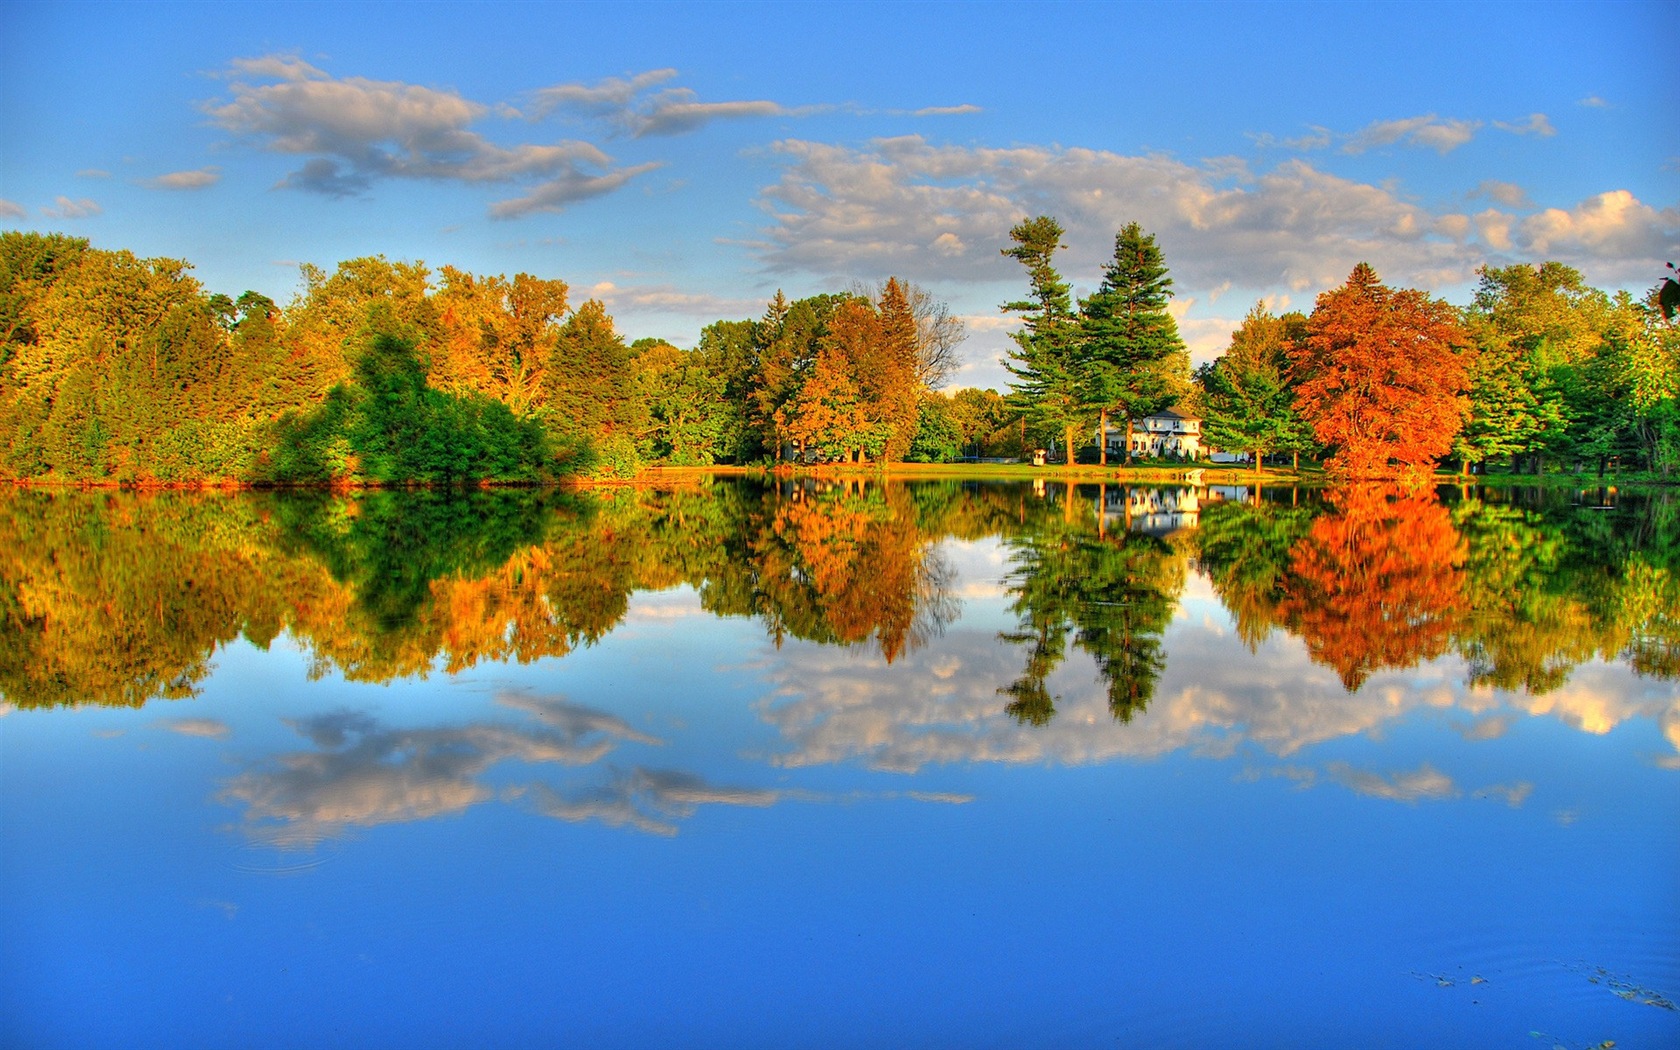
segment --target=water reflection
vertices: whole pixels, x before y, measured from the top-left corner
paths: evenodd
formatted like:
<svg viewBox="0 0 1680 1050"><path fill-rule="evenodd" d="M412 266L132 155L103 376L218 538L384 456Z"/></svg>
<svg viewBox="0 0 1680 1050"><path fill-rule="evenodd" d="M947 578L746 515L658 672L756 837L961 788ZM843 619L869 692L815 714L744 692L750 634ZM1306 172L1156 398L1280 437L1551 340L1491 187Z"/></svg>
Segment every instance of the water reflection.
<svg viewBox="0 0 1680 1050"><path fill-rule="evenodd" d="M663 489L623 489L598 498L535 492L196 495L15 491L0 499L0 690L9 705L128 704L192 695L218 647L241 636L264 647L285 631L309 653L317 673L373 682L567 654L614 631L636 592L688 586L709 614L755 618L778 648L792 638L819 646L786 659L828 665L804 670L765 711L794 746L790 764L867 751L872 762L912 769L939 754L1008 759L1060 751L1069 761L1188 745L1217 749L1215 727L1287 754L1309 742L1372 728L1409 703L1449 704L1476 717L1468 739L1496 737L1513 712L1548 713L1592 733L1639 714L1657 717L1680 749L1673 688L1596 687L1611 672L1659 683L1680 673L1680 505L1671 493L1461 490L1409 495L1366 485L1321 493L1240 488L1125 489L1120 486L721 482ZM484 737L396 738L365 728L291 769L287 788L241 787L252 812L312 813L304 786L325 783L359 756L379 755L386 778L362 797L393 812L471 804L473 772L514 753ZM1252 657L1237 665L1189 632L1168 652L1165 637L1191 597L1213 595ZM1014 625L997 634L941 638L963 616L964 594L982 593L997 582ZM948 552L972 543L999 545L1007 564L996 581L960 579ZM1083 691L1093 681L1120 743L1057 744L1064 732L1093 733ZM447 773L430 802L375 801L430 762ZM955 740L885 743L882 725L964 726ZM1336 688L1314 686L1282 639L1296 639L1310 661L1333 672ZM673 799L641 780L618 793L658 812ZM835 734L847 720L866 745L846 746ZM1195 693L1190 711L1163 684ZM1412 669L1415 679L1402 691L1391 676Z"/></svg>

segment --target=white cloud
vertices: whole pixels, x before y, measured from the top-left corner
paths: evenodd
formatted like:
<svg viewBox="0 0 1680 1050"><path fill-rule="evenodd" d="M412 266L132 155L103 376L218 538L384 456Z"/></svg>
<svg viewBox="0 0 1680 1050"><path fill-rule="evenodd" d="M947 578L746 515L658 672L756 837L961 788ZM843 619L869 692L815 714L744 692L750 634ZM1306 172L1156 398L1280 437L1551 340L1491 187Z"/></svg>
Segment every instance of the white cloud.
<svg viewBox="0 0 1680 1050"><path fill-rule="evenodd" d="M27 213L26 209L21 205L6 199L0 199L0 217L17 218L22 218L26 217Z"/></svg>
<svg viewBox="0 0 1680 1050"><path fill-rule="evenodd" d="M75 219L96 216L102 213L101 206L89 198L72 199L64 196L57 196L55 200L56 207L41 208L42 214L52 218L65 219Z"/></svg>
<svg viewBox="0 0 1680 1050"><path fill-rule="evenodd" d="M1578 105L1591 108L1608 108L1610 104L1602 97L1595 95L1590 95L1579 100Z"/></svg>
<svg viewBox="0 0 1680 1050"><path fill-rule="evenodd" d="M180 171L162 175L146 180L144 184L155 189L178 191L189 191L207 188L219 182L221 178L218 168L212 166L200 169Z"/></svg>
<svg viewBox="0 0 1680 1050"><path fill-rule="evenodd" d="M1471 196L1485 197L1507 207L1522 208L1531 206L1531 202L1527 193L1523 188L1513 183L1496 180L1483 180Z"/></svg>
<svg viewBox="0 0 1680 1050"><path fill-rule="evenodd" d="M1497 128L1517 135L1535 135L1541 137L1551 137L1556 135L1556 130L1545 114L1536 112L1529 115L1524 121L1518 122L1493 121L1493 125Z"/></svg>
<svg viewBox="0 0 1680 1050"><path fill-rule="evenodd" d="M1466 281L1486 255L1481 249L1430 233L1436 216L1387 188L1339 178L1296 158L1256 174L1228 161L1193 164L1162 155L1126 155L1097 150L1031 146L997 149L931 145L918 135L876 141L864 149L798 140L783 141L774 148L789 163L779 180L762 191L760 203L772 220L760 250L771 270L868 278L897 274L924 282L1015 279L1015 266L999 254L1012 224L1032 214L1054 214L1067 228L1064 274L1094 273L1111 251L1115 229L1135 219L1157 236L1181 294L1228 284L1246 292L1303 291L1335 285L1360 261L1369 261L1392 282L1452 269Z"/></svg>
<svg viewBox="0 0 1680 1050"><path fill-rule="evenodd" d="M1342 145L1343 152L1360 153L1375 148L1396 144L1433 149L1443 155L1470 141L1482 123L1478 121L1439 118L1434 113L1422 116L1375 122L1355 133Z"/></svg>
<svg viewBox="0 0 1680 1050"><path fill-rule="evenodd" d="M1549 208L1523 219L1520 227L1525 246L1533 252L1551 257L1576 253L1612 258L1651 259L1674 251L1680 232L1680 208L1672 207L1658 210L1639 201L1628 190L1616 190L1598 194L1569 209Z"/></svg>
<svg viewBox="0 0 1680 1050"><path fill-rule="evenodd" d="M541 180L527 195L491 206L492 217L509 218L535 211L556 211L574 202L613 192L655 164L612 170L610 157L584 141L499 146L470 128L490 115L489 107L453 92L404 83L354 77L336 78L294 58L272 56L233 62L234 73L267 82L234 79L228 86L232 98L206 105L205 111L215 125L273 152L311 158L278 185L333 196L361 194L380 178L449 180L472 184Z"/></svg>
<svg viewBox="0 0 1680 1050"><path fill-rule="evenodd" d="M936 106L926 107L913 111L911 115L918 117L956 115L962 115L983 112L982 108L976 105L967 104L950 106Z"/></svg>

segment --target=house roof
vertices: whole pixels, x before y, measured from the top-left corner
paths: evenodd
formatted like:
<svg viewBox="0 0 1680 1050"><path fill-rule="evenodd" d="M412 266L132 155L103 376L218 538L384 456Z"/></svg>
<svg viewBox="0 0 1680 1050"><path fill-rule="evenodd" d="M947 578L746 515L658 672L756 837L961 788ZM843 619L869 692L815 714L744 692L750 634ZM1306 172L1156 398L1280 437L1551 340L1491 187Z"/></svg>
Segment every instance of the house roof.
<svg viewBox="0 0 1680 1050"><path fill-rule="evenodd" d="M1195 420L1200 418L1179 412L1174 408L1170 407L1157 412L1146 418L1163 418L1189 420Z"/></svg>

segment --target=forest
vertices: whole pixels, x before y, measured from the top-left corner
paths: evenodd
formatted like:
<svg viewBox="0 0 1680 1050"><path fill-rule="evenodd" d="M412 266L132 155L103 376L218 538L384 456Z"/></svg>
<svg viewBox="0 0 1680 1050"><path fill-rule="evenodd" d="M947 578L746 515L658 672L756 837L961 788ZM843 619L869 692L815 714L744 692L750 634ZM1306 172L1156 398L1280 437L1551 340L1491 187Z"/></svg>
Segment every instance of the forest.
<svg viewBox="0 0 1680 1050"><path fill-rule="evenodd" d="M1680 466L1680 327L1670 318L1672 281L1642 298L1590 288L1579 272L1556 262L1483 268L1472 303L1458 308L1414 289L1390 288L1364 263L1305 314L1252 309L1218 359L1195 370L1169 308L1173 284L1160 246L1134 222L1121 230L1095 292L1078 301L1055 265L1063 231L1052 217L1018 223L1002 251L1023 265L1028 294L1002 308L1017 315L1009 390L943 389L957 370L963 323L925 289L899 279L791 300L778 292L759 318L714 321L688 350L654 339L625 340L600 300L573 303L564 280L480 275L372 256L303 270L300 292L285 305L250 290L235 297L203 289L184 260L145 259L59 234L0 232L0 480L131 485L426 485L633 477L648 465L941 462L973 457L1020 458L1039 446L1106 465L1109 449L1095 435L1171 406L1202 419L1205 444L1252 457L1307 457L1338 478L1407 477L1415 481L1442 467L1467 472L1640 471L1665 480Z"/></svg>

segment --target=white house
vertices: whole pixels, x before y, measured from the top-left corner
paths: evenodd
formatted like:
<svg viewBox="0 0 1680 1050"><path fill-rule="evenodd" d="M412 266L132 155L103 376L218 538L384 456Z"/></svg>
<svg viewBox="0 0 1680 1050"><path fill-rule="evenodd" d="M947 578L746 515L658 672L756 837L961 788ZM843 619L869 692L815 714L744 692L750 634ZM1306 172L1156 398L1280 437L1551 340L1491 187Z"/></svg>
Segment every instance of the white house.
<svg viewBox="0 0 1680 1050"><path fill-rule="evenodd" d="M1130 433L1124 436L1119 429L1113 426L1114 416L1110 417L1110 427L1103 437L1111 454L1124 454L1129 446L1133 457L1162 457L1171 455L1186 459L1197 459L1202 457L1203 452L1200 440L1201 419L1183 415L1170 407L1152 415L1130 421Z"/></svg>

